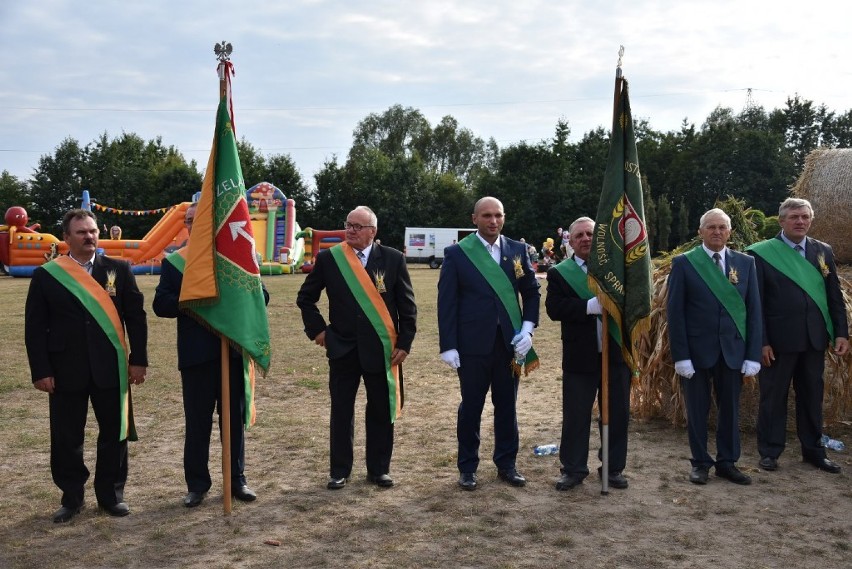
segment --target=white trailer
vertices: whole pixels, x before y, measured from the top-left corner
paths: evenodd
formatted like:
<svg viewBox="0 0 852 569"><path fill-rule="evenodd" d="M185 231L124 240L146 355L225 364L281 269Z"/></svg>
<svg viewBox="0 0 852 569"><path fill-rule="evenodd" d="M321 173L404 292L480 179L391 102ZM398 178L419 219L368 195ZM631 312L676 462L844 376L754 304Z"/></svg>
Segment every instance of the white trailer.
<svg viewBox="0 0 852 569"><path fill-rule="evenodd" d="M457 242L468 235L476 231L476 227L464 228L406 227L404 241L404 251L407 261L411 263L428 263L431 268L435 269L439 268L442 262L445 248Z"/></svg>

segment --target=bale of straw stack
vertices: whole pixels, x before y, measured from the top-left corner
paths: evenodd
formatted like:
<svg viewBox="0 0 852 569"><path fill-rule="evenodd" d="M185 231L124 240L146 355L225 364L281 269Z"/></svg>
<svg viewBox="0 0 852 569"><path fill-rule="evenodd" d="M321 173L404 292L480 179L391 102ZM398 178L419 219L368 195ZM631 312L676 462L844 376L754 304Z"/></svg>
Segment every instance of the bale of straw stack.
<svg viewBox="0 0 852 569"><path fill-rule="evenodd" d="M809 235L815 238L829 243L833 247L836 262L847 264L852 263L852 232L848 226L852 217L852 149L818 149L810 153L806 158L803 171L792 191L794 196L809 200L814 208L815 214Z"/></svg>

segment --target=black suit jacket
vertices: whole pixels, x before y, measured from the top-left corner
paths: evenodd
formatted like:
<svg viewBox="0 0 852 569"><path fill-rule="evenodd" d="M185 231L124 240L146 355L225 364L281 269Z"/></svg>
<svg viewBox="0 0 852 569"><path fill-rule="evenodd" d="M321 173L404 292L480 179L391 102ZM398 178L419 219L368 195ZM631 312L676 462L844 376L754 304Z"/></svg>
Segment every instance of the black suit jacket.
<svg viewBox="0 0 852 569"><path fill-rule="evenodd" d="M582 300L555 267L547 271L547 294L545 302L546 311L551 320L560 321L563 350L563 370L567 372L584 373L601 372L601 357L597 343L597 316L586 314L587 300ZM610 335L609 340L609 361L613 364L623 363L621 348Z"/></svg>
<svg viewBox="0 0 852 569"><path fill-rule="evenodd" d="M750 252L755 258L759 291L763 306L764 345L769 345L777 352L799 352L811 349L821 351L828 347L829 337L823 316L816 304L792 279L769 264L757 254ZM832 250L828 244L806 236L805 256L807 260L819 270L818 258L822 254L830 273L824 278L826 289L829 313L836 337L848 338L848 326L847 317ZM776 238L781 239L780 233Z"/></svg>
<svg viewBox="0 0 852 569"><path fill-rule="evenodd" d="M183 274L167 259L163 259L161 270L160 280L155 292L153 303L153 310L157 316L165 318L177 318L177 333L178 369L183 370L204 363L220 359L221 338L179 308L179 300ZM262 283L265 302L269 303L269 293ZM238 357L242 355L232 348L230 352L231 357Z"/></svg>
<svg viewBox="0 0 852 569"><path fill-rule="evenodd" d="M25 341L33 382L52 375L57 392L84 389L91 378L99 388L118 388L119 380L115 349L102 329L78 300L43 268L39 267L33 272L25 307ZM108 271L114 271L116 293L112 300L125 327L131 365L147 366L147 326L143 295L139 290L128 263L96 254L91 276L104 288Z"/></svg>
<svg viewBox="0 0 852 569"><path fill-rule="evenodd" d="M317 255L315 264L299 291L297 298L307 336L312 339L325 330L325 347L329 359L336 359L357 348L362 369L373 372L384 371L384 358L382 345L378 335L347 285L329 250L323 250ZM374 243L365 268L374 284L377 272L383 272L386 291L381 293L398 334L396 347L410 353L416 330L416 318L417 312L412 285L403 254L395 249ZM329 302L329 320L327 324L317 305L324 288Z"/></svg>

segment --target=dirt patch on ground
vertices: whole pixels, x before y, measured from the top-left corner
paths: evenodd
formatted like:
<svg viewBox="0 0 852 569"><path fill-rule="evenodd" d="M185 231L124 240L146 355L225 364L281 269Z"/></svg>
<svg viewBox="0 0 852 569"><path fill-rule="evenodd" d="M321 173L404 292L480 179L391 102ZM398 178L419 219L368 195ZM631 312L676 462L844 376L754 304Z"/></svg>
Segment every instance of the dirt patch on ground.
<svg viewBox="0 0 852 569"><path fill-rule="evenodd" d="M685 430L661 421L631 423L627 470L630 488L603 496L595 474L575 490L557 493L558 457L534 457L533 445L558 441L561 427L560 339L558 326L544 318L535 339L543 367L521 382L519 410L521 448L517 466L529 481L525 488L515 489L499 481L490 458L493 446L490 410L484 416L480 489L470 494L457 488L455 421L459 395L457 378L438 358L435 307L437 272L419 267L412 270L420 313L420 330L406 368L406 409L397 426L392 473L398 485L385 491L365 483L362 389L356 415L356 462L351 483L343 491L326 491L328 432L327 364L319 348L305 338L294 299L303 275L266 278L275 358L270 376L258 382L258 423L247 436L247 475L260 498L253 504L235 503L232 516L223 517L220 476L214 474L214 487L202 506L189 510L181 504L185 490L182 471L183 414L176 364L174 322L157 319L149 309L152 362L148 382L133 393L141 441L131 444L130 477L125 495L133 514L117 520L97 511L89 482L87 509L69 525L54 525L49 518L60 502L49 475L47 400L31 387L23 345L23 301L28 283L25 279L0 278L0 301L9 323L0 346L0 438L3 498L0 507L0 566L12 568L52 567L181 567L199 569L235 567L637 567L847 567L852 556L852 464L848 452L830 454L845 470L832 476L803 463L792 431L778 472L759 472L754 433L744 424L742 467L755 481L745 488L714 477L705 488L688 483L689 452ZM834 437L852 444L852 426L842 423L826 429ZM158 277L138 277L149 308ZM94 428L87 435L86 462L93 471ZM595 425L589 467L597 469L597 429ZM221 454L213 447L210 467L218 472Z"/></svg>

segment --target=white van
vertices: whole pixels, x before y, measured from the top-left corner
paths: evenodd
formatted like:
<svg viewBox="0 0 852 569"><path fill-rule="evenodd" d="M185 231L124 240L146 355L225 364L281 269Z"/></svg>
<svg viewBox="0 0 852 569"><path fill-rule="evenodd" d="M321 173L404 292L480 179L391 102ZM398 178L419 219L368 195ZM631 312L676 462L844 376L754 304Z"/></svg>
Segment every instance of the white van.
<svg viewBox="0 0 852 569"><path fill-rule="evenodd" d="M440 267L443 260L444 249L476 231L476 227L464 228L430 228L406 227L404 241L404 254L408 263L428 263L431 268L436 269Z"/></svg>

